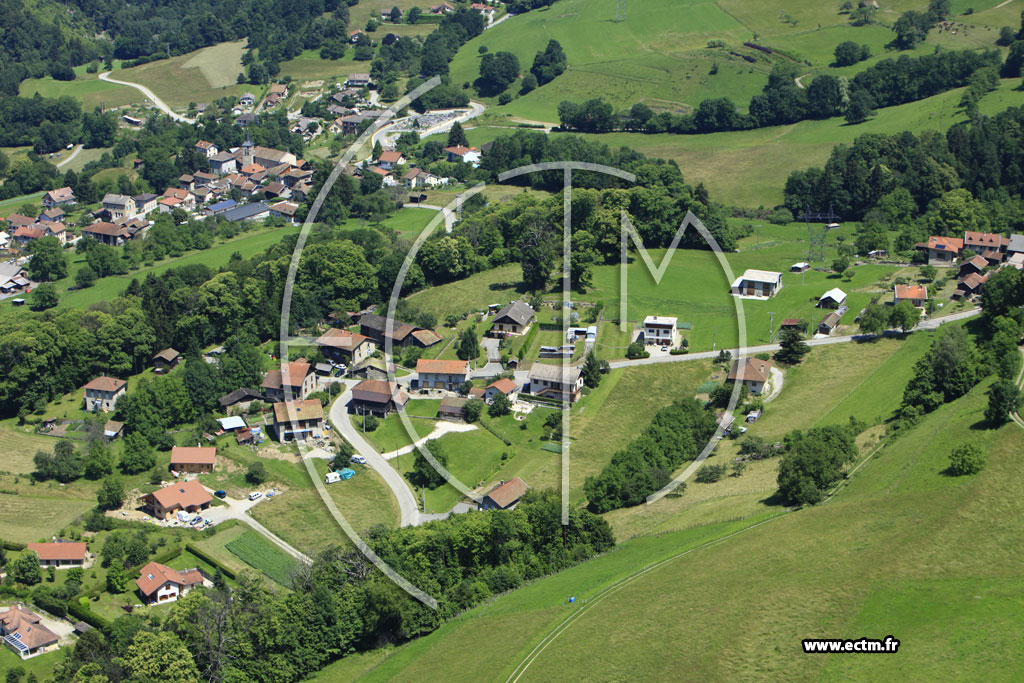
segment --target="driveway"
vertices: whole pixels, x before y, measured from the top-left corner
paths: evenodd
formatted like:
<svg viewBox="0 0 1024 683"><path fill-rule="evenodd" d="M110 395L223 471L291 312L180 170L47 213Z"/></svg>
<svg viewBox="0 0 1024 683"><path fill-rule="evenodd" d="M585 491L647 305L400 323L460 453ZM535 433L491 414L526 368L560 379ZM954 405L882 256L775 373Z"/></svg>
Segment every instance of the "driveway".
<svg viewBox="0 0 1024 683"><path fill-rule="evenodd" d="M68 157L56 164L57 169L58 168L62 167L70 162L77 157L83 148L82 144L77 145Z"/></svg>

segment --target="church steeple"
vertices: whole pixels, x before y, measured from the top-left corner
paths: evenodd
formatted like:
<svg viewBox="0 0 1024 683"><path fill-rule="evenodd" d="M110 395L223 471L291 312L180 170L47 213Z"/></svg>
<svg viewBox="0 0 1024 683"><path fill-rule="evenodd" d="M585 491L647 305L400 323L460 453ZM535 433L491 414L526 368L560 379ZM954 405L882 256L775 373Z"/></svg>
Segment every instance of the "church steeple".
<svg viewBox="0 0 1024 683"><path fill-rule="evenodd" d="M242 151L241 155L242 165L243 168L254 163L254 145L251 139L247 126L246 129L246 139L242 146Z"/></svg>

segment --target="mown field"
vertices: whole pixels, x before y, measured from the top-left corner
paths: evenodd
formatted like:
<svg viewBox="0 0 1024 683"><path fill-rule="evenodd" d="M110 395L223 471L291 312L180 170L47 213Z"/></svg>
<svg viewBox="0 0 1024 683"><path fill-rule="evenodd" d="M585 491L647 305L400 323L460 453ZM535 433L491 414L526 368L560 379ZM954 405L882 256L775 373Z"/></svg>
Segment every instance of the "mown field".
<svg viewBox="0 0 1024 683"><path fill-rule="evenodd" d="M148 87L170 107L184 111L190 102L208 104L221 97L236 96L248 91L259 94L265 87L236 83L237 74L243 70L241 59L245 49L245 40L210 46L193 52L127 69L117 69L111 74L115 79L133 82Z"/></svg>
<svg viewBox="0 0 1024 683"><path fill-rule="evenodd" d="M286 586L291 585L290 576L297 566L297 561L256 531L248 530L236 538L226 543L224 547L244 562L261 571L279 584Z"/></svg>
<svg viewBox="0 0 1024 683"><path fill-rule="evenodd" d="M54 98L64 96L69 96L81 101L83 110L91 112L96 106L105 109L143 102L145 98L138 90L130 87L99 80L98 73L87 74L85 64L74 68L77 77L72 81L58 81L49 76L36 79L28 79L22 82L19 91L19 96L28 97L38 94L44 97Z"/></svg>

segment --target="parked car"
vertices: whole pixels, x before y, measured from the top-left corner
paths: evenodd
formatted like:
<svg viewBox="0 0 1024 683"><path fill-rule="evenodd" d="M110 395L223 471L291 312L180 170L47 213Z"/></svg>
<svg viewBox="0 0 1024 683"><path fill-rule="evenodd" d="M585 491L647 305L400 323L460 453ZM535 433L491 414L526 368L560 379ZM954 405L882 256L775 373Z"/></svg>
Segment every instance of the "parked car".
<svg viewBox="0 0 1024 683"><path fill-rule="evenodd" d="M668 350L668 346L662 346L661 349L662 352L667 352Z"/></svg>
<svg viewBox="0 0 1024 683"><path fill-rule="evenodd" d="M365 465L367 462L365 457L359 454L356 454L351 457L351 462L358 464Z"/></svg>
<svg viewBox="0 0 1024 683"><path fill-rule="evenodd" d="M203 518L198 515L190 521L190 525L195 526L203 522Z"/></svg>
<svg viewBox="0 0 1024 683"><path fill-rule="evenodd" d="M261 492L251 492L248 497L250 501L253 501L258 499L263 496Z"/></svg>
<svg viewBox="0 0 1024 683"><path fill-rule="evenodd" d="M214 492L214 495L219 498L222 499L226 498L226 491L222 490L218 490Z"/></svg>

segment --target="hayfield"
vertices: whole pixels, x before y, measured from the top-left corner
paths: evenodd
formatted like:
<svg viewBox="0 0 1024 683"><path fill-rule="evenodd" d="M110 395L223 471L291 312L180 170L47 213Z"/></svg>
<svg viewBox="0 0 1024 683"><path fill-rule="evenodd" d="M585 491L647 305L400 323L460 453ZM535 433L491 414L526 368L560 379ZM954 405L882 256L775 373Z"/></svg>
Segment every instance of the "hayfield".
<svg viewBox="0 0 1024 683"><path fill-rule="evenodd" d="M64 496L49 496L45 490L41 490L37 496L23 490L18 496L0 492L0 538L16 542L30 542L42 540L69 524L77 517L95 507L95 499L81 499Z"/></svg>
<svg viewBox="0 0 1024 683"><path fill-rule="evenodd" d="M28 97L38 94L44 97L56 98L62 96L69 96L81 101L83 110L91 112L95 107L109 108L144 102L144 96L137 90L130 87L99 80L98 73L91 74L85 73L86 65L73 68L77 77L72 81L59 81L48 76L36 79L28 79L22 82L19 91L19 96Z"/></svg>
<svg viewBox="0 0 1024 683"><path fill-rule="evenodd" d="M132 68L115 70L112 75L116 79L137 83L148 87L170 107L184 111L189 103L210 103L219 98L227 96L238 96L247 91L259 92L262 87L236 83L237 74L242 71L241 58L244 51L245 41L215 45L182 55L149 63Z"/></svg>
<svg viewBox="0 0 1024 683"><path fill-rule="evenodd" d="M244 562L258 569L278 583L285 586L290 586L290 576L297 565L297 561L259 533L249 530L227 543L224 547Z"/></svg>
<svg viewBox="0 0 1024 683"><path fill-rule="evenodd" d="M241 68L241 62L245 47L245 40L235 42L223 43L208 47L192 53L192 57L181 65L183 69L197 69L210 87L219 88L235 85L237 76Z"/></svg>

